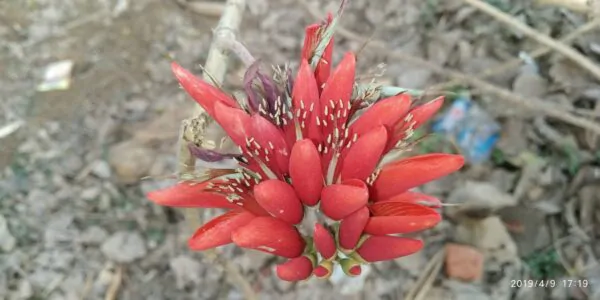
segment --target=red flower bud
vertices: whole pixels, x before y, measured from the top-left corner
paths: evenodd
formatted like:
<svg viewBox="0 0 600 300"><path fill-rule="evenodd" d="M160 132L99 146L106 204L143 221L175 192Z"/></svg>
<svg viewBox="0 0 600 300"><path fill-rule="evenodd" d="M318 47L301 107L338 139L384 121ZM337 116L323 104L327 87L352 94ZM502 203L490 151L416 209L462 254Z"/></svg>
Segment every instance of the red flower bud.
<svg viewBox="0 0 600 300"><path fill-rule="evenodd" d="M147 198L160 205L174 207L191 207L214 208L237 208L237 206L232 203L222 194L204 191L209 182L204 182L199 184L194 182L182 182L163 189L150 192L147 194Z"/></svg>
<svg viewBox="0 0 600 300"><path fill-rule="evenodd" d="M197 102L212 116L214 116L214 106L216 102L224 104L231 107L239 107L234 100L219 89L204 81L196 77L187 70L183 68L176 63L171 64L172 71L183 88L193 99Z"/></svg>
<svg viewBox="0 0 600 300"><path fill-rule="evenodd" d="M279 180L274 179L263 181L254 187L254 195L258 203L268 212L275 217L276 217L293 225L301 222L303 215L303 207L294 190L290 185Z"/></svg>
<svg viewBox="0 0 600 300"><path fill-rule="evenodd" d="M283 221L270 217L259 217L254 219L248 224L237 229L232 234L232 239L234 243L240 247L253 249L272 254L288 258L294 258L301 255L305 246L305 242L296 229L296 228Z"/></svg>
<svg viewBox="0 0 600 300"><path fill-rule="evenodd" d="M343 161L340 176L343 181L351 179L366 180L373 172L380 161L388 140L388 133L385 126L377 126L363 135L352 145L348 151L344 153Z"/></svg>
<svg viewBox="0 0 600 300"><path fill-rule="evenodd" d="M384 200L392 197L407 191L407 190L447 175L460 169L464 163L464 159L461 155L443 154L427 154L409 158L391 163L383 167L377 178L374 182L371 191L373 193L372 198L378 200Z"/></svg>
<svg viewBox="0 0 600 300"><path fill-rule="evenodd" d="M336 253L336 245L334 239L329 230L319 223L315 223L313 238L317 250L323 258L328 260L334 257Z"/></svg>
<svg viewBox="0 0 600 300"><path fill-rule="evenodd" d="M232 210L213 219L199 228L189 240L188 245L190 249L199 251L208 249L231 243L232 241L231 235L234 230L249 223L249 222L256 217L251 213L240 210Z"/></svg>
<svg viewBox="0 0 600 300"><path fill-rule="evenodd" d="M308 257L304 256L299 256L299 257L291 259L286 262L282 264L277 265L276 270L277 276L281 279L287 281L298 281L306 279L312 274L313 270L313 263Z"/></svg>
<svg viewBox="0 0 600 300"><path fill-rule="evenodd" d="M345 218L341 221L339 229L339 242L342 249L349 250L353 250L359 240L364 229L368 221L369 217L369 210L367 207L363 207Z"/></svg>
<svg viewBox="0 0 600 300"><path fill-rule="evenodd" d="M416 204L401 202L379 202L369 206L374 215L369 220L364 230L365 233L376 235L401 234L410 233L426 229L432 227L441 221L441 216L438 212L431 208Z"/></svg>
<svg viewBox="0 0 600 300"><path fill-rule="evenodd" d="M340 264L345 274L349 276L357 276L361 274L362 269L359 262L351 258L347 258L340 260Z"/></svg>
<svg viewBox="0 0 600 300"><path fill-rule="evenodd" d="M304 204L311 206L317 204L323 187L323 177L321 167L320 155L312 141L308 139L304 139L295 143L293 148L292 148L290 160L290 176L292 180L292 184L297 194Z"/></svg>
<svg viewBox="0 0 600 300"><path fill-rule="evenodd" d="M361 136L367 132L380 125L383 125L387 128L392 129L397 123L401 122L409 110L412 100L410 94L404 93L395 96L380 100L371 107L366 110L350 127L350 132Z"/></svg>
<svg viewBox="0 0 600 300"><path fill-rule="evenodd" d="M391 236L369 236L356 251L356 252L364 261L371 262L390 260L415 253L423 248L423 242L419 240L407 238Z"/></svg>
<svg viewBox="0 0 600 300"><path fill-rule="evenodd" d="M332 273L333 267L333 263L330 261L324 260L314 269L313 274L318 277L324 279L326 279L330 277Z"/></svg>
<svg viewBox="0 0 600 300"><path fill-rule="evenodd" d="M433 196L410 191L395 196L378 202L401 202L417 204L435 208L441 207L441 200Z"/></svg>
<svg viewBox="0 0 600 300"><path fill-rule="evenodd" d="M367 204L369 194L365 183L359 180L350 180L341 184L335 184L327 186L322 190L321 197L321 204L320 208L324 214L334 220L339 220L351 214Z"/></svg>

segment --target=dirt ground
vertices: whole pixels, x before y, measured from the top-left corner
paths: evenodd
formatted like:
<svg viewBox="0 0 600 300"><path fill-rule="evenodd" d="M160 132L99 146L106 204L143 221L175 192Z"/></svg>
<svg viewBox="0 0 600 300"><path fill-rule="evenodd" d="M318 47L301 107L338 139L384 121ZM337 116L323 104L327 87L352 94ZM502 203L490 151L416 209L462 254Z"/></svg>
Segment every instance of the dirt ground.
<svg viewBox="0 0 600 300"><path fill-rule="evenodd" d="M177 167L175 146L181 120L190 116L194 103L178 86L169 69L172 60L200 75L219 16L194 9L194 0L61 0L4 0L0 2L0 299L243 299L242 291L219 265L185 248L189 234L180 211L157 207L144 198L144 193L169 184ZM600 210L598 137L594 133L511 102L471 84L458 83L433 92L455 95L459 86L470 91L472 99L490 116L481 121L500 125L500 138L490 156L452 176L423 186L423 190L448 202L467 204L445 208L446 220L425 234L427 249L410 257L373 265L358 279L346 281L311 281L293 284L277 280L272 272L275 260L265 254L226 247L220 249L223 258L234 263L261 299L569 299L600 299L599 234ZM487 81L525 98L540 98L543 103L594 122L600 117L600 86L597 79L565 57L552 52L541 57L532 57L542 45L459 0L393 0L381 1L351 0L340 25L359 34L386 42L387 50L364 47L357 59L361 74L376 74L386 66L379 79L395 86L421 90L449 80L414 61L397 59L391 52L398 51ZM270 64L290 63L296 67L305 26L315 21L304 2L321 14L338 9L338 1L251 0L244 17L239 38L255 56ZM522 0L496 0L487 2L543 33L558 40L586 25L590 17L559 7L536 6ZM66 59L74 63L69 88L44 92L39 87L48 64ZM600 28L579 35L568 43L595 65L600 58ZM242 64L232 56L225 84L226 89L239 90L243 73ZM361 50L365 41L336 35L336 62L346 50ZM419 151L456 151L446 138L429 138L418 145ZM447 244L468 245L457 252L472 251L475 262L449 258L456 248L440 252ZM554 280L555 287L517 288L516 280ZM522 58L516 66L483 78L480 73ZM450 271L452 267L473 270L476 278L462 280ZM406 297L417 292L421 298Z"/></svg>

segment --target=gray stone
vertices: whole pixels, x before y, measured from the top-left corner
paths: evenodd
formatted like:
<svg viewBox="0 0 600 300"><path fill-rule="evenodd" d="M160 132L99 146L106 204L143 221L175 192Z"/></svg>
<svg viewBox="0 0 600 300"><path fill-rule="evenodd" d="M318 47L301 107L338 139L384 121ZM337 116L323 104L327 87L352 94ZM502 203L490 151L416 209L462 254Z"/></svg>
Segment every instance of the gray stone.
<svg viewBox="0 0 600 300"><path fill-rule="evenodd" d="M141 235L136 232L120 231L115 233L101 245L101 250L106 257L118 263L128 263L145 256L147 252L145 243Z"/></svg>
<svg viewBox="0 0 600 300"><path fill-rule="evenodd" d="M108 235L107 231L102 228L98 226L91 226L84 231L79 238L79 242L89 245L98 245L105 241L108 236Z"/></svg>
<svg viewBox="0 0 600 300"><path fill-rule="evenodd" d="M9 230L7 220L3 217L5 216L0 215L0 250L4 251L5 252L9 252L13 250L15 248L16 244L16 240L12 235Z"/></svg>

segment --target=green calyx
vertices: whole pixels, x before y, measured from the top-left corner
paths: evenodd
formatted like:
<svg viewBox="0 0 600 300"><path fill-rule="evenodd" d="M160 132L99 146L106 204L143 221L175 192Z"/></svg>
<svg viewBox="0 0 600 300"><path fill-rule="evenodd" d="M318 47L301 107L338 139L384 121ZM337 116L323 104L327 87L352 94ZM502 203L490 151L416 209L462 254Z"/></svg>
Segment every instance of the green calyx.
<svg viewBox="0 0 600 300"><path fill-rule="evenodd" d="M361 263L354 259L350 258L347 258L339 260L339 263L342 268L342 269L347 276L355 277L356 276L360 275L361 271Z"/></svg>

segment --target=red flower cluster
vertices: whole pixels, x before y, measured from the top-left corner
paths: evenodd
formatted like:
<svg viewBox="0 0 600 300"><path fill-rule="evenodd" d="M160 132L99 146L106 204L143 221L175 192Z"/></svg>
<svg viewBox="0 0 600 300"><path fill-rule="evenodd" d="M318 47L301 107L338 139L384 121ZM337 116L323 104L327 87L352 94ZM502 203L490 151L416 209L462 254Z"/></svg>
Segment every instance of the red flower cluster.
<svg viewBox="0 0 600 300"><path fill-rule="evenodd" d="M182 87L223 127L228 136L240 147L240 153L224 155L190 144L192 151L198 158L211 161L233 157L239 162L239 169L208 171L202 181L184 181L165 189L149 193L148 198L160 205L179 207L222 208L228 211L200 227L189 241L189 247L194 250L203 250L231 243L240 247L258 250L290 259L277 266L277 275L284 280L302 280L311 276L326 277L331 274L333 264L339 263L348 277L361 274L361 264L398 258L419 251L423 245L421 240L397 236L430 228L440 222L439 199L408 190L458 170L463 164L462 156L446 154L429 154L385 163L382 158L392 150L402 146L415 130L436 113L444 100L440 98L416 107L408 94L401 94L377 101L367 101L355 92L355 55L347 52L335 69L331 70L332 42L330 38L313 70L309 64L331 19L327 23L307 26L300 67L294 79L286 69L272 79L261 73L256 64L249 68L244 79L247 97L246 102L238 102L222 91L197 78L177 64L171 66Z"/></svg>

